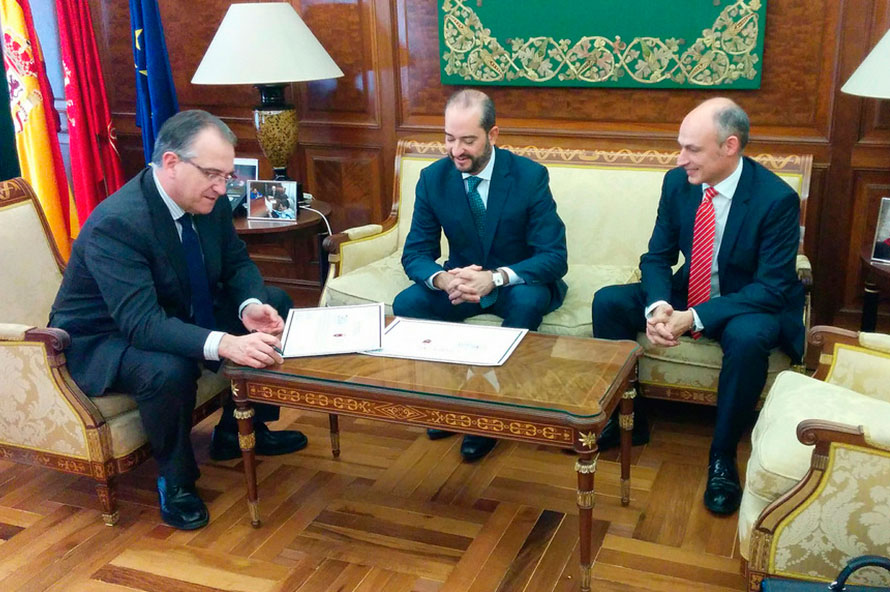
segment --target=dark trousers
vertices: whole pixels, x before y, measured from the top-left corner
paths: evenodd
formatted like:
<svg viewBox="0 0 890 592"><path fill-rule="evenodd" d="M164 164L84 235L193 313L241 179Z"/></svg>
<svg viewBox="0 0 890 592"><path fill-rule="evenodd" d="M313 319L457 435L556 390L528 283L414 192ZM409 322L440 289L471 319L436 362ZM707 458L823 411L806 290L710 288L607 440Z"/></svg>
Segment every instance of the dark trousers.
<svg viewBox="0 0 890 592"><path fill-rule="evenodd" d="M192 413L196 402L197 383L201 370L196 360L166 353L141 350L130 346L122 357L119 374L111 390L131 394L136 400L143 425L159 468L159 473L172 485L189 485L194 483L200 475L191 444ZM234 334L244 334L245 330L237 315L237 304L220 301L215 308L218 330ZM266 302L272 305L285 318L293 303L288 295L278 288L267 286ZM223 413L218 425L220 429L237 430L237 423L233 416L234 404L230 400L223 405ZM279 407L255 404L255 421L264 422L278 419ZM209 367L215 370L219 363L207 362Z"/></svg>
<svg viewBox="0 0 890 592"><path fill-rule="evenodd" d="M723 351L722 366L718 383L717 414L711 449L711 454L729 454L734 456L743 431L753 420L755 406L765 384L770 351L779 345L780 323L777 315L762 313L751 313L734 317L720 330L704 329L703 334L719 342ZM641 283L604 287L595 294L592 307L594 336L598 338L635 340L638 332L645 332L644 302ZM685 303L685 295L678 295L674 302Z"/></svg>
<svg viewBox="0 0 890 592"><path fill-rule="evenodd" d="M446 292L439 290L433 290L423 285L415 283L398 294L393 303L393 313L398 316L455 322L461 322L473 316L489 313L503 318L502 326L507 327L537 330L543 317L549 310L551 299L550 287L539 285L521 284L499 288L496 302L488 308L483 309L480 304L474 303L451 304Z"/></svg>

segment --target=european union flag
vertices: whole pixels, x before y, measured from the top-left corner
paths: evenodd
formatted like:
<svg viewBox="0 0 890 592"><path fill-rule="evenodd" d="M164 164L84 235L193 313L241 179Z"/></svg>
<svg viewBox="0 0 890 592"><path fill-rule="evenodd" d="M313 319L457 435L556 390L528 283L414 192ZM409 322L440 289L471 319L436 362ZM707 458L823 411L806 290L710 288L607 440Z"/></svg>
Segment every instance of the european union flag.
<svg viewBox="0 0 890 592"><path fill-rule="evenodd" d="M136 123L142 130L143 146L146 162L150 161L153 148L157 134L166 119L178 112L178 104L159 11L156 0L129 0L131 28L136 75L137 103Z"/></svg>

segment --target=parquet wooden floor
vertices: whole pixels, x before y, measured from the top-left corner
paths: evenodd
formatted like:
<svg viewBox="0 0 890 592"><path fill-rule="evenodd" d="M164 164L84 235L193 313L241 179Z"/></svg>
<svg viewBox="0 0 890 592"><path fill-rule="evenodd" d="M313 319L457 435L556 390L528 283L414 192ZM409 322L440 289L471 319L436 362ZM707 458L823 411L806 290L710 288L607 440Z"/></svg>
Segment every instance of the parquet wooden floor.
<svg viewBox="0 0 890 592"><path fill-rule="evenodd" d="M120 523L110 528L103 525L91 480L0 461L0 587L1 591L116 592L138 591L189 592L571 592L579 590L574 456L552 449L502 441L484 461L470 465L459 460L459 437L430 442L421 429L341 417L342 455L336 461L330 456L326 416L285 411L276 428L290 425L307 433L311 441L307 450L284 457L261 459L258 470L263 527L253 530L246 512L244 479L239 461L212 463L206 453L215 416L195 428L194 441L203 474L197 486L213 517L206 528L188 533L161 524L157 509L154 466L151 461L120 479ZM593 589L605 592L745 589L735 532L737 517L715 518L702 505L713 409L664 402L651 404L652 442L634 449L631 506L620 506L617 451L601 454L596 475ZM749 451L744 444L739 457L746 460Z"/></svg>

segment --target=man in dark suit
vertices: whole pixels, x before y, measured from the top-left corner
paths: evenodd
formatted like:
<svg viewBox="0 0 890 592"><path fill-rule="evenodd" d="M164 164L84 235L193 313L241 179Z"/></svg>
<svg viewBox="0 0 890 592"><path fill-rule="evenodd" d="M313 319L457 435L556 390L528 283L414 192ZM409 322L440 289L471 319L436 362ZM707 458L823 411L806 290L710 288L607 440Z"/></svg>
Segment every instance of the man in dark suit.
<svg viewBox="0 0 890 592"><path fill-rule="evenodd" d="M50 318L50 325L67 330L72 340L65 354L72 377L88 396L101 396L110 390L134 395L159 469L158 487L162 520L175 527L188 530L205 526L210 516L194 488L199 472L189 439L201 361L213 366L223 359L258 368L281 362L279 335L284 326L281 316L292 305L285 292L266 286L235 232L228 200L219 200L233 171L235 136L221 120L203 111L184 111L169 119L159 132L151 165L93 210L74 245ZM271 432L262 422L277 419L277 407L257 407L256 447L260 454L284 454L306 446L306 436L296 431ZM237 458L240 452L232 405L228 403L210 441L213 460Z"/></svg>
<svg viewBox="0 0 890 592"><path fill-rule="evenodd" d="M416 283L399 294L392 305L395 315L459 322L476 315L490 313L503 318L503 326L537 330L544 315L560 306L568 289L562 279L568 269L565 230L549 188L549 177L545 166L493 146L498 136L493 101L481 91L465 90L452 95L445 107L445 140L448 156L423 169L418 182L411 228L405 242L402 259L407 276ZM460 451L466 460L480 459L494 447L495 439L466 435ZM448 260L440 266L440 237L443 230L450 246ZM433 440L451 433L438 430L428 430Z"/></svg>
<svg viewBox="0 0 890 592"><path fill-rule="evenodd" d="M719 380L716 424L710 452L708 480L703 502L714 513L731 514L738 508L741 492L735 461L737 444L765 384L769 352L779 345L797 362L802 357L804 334L802 319L804 291L794 268L800 239L799 223L800 209L798 194L774 174L741 153L748 141L749 121L744 111L729 99L719 98L704 102L686 116L680 128L678 167L665 175L655 226L647 252L641 258L642 283L603 288L595 294L592 308L595 337L632 340L643 330L653 344L665 347L677 346L679 337L689 331L718 340L724 352ZM616 445L618 433L613 420L600 439L600 449ZM648 441L647 427L638 415L634 428L634 444ZM682 251L686 262L675 274L670 271Z"/></svg>

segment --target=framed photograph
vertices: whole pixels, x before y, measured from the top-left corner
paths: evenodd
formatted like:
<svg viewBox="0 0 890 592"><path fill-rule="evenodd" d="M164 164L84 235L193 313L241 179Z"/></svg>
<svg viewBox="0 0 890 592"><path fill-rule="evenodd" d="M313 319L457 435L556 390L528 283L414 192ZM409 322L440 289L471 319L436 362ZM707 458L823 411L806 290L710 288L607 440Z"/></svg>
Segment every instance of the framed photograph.
<svg viewBox="0 0 890 592"><path fill-rule="evenodd" d="M280 180L271 181L259 180L247 181L247 190L249 206L249 219L260 219L266 221L292 222L296 220L297 214L297 182Z"/></svg>
<svg viewBox="0 0 890 592"><path fill-rule="evenodd" d="M890 197L883 197L881 201L876 228L873 250L872 259L881 262L890 263Z"/></svg>
<svg viewBox="0 0 890 592"><path fill-rule="evenodd" d="M245 202L247 194L247 181L258 179L258 159L246 158L235 158L233 178L227 183L226 192L233 213L240 209L242 216L246 209L242 206Z"/></svg>

